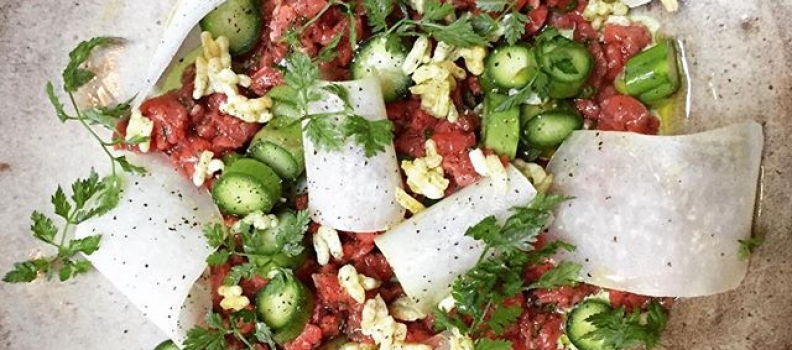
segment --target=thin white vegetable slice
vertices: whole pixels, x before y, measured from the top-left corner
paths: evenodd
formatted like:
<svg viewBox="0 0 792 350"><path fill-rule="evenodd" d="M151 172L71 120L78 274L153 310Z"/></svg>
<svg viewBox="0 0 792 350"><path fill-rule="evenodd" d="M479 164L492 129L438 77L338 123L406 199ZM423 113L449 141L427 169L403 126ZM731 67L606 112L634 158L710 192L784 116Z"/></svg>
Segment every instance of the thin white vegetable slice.
<svg viewBox="0 0 792 350"><path fill-rule="evenodd" d="M366 157L363 149L351 140L347 140L340 150L331 151L318 148L305 134L303 135L309 198L309 208L315 221L338 230L356 232L373 232L385 230L403 220L405 211L396 201L395 189L403 186L393 144L386 146L384 150L371 157ZM335 84L348 89L350 102L357 114L369 120L383 120L387 118L384 102L379 84L375 77ZM337 112L344 109L342 101L336 96L329 95L320 101L312 103L309 107L309 113L313 114Z"/></svg>
<svg viewBox="0 0 792 350"><path fill-rule="evenodd" d="M750 237L763 143L762 126L752 121L702 133L682 136L648 136L630 133L586 131L575 132L560 148L548 166L555 179L552 191L575 197L559 209L551 230L552 237L564 240L577 246L576 252L562 254L557 258L571 260L583 264L582 276L585 282L599 286L651 296L691 297L715 294L737 288L746 273L747 262L738 258L739 240Z"/></svg>
<svg viewBox="0 0 792 350"><path fill-rule="evenodd" d="M140 87L135 106L139 105L147 98L158 93L158 87L163 84L169 70L178 65L178 58L187 56L192 51L201 46L199 21L207 14L227 0L180 0L169 20L163 37L151 60L145 80Z"/></svg>
<svg viewBox="0 0 792 350"><path fill-rule="evenodd" d="M439 302L449 294L452 283L459 276L475 266L483 248L479 242L465 235L466 230L492 214L501 221L509 217L509 208L528 204L537 193L528 180L513 165L507 168L508 176L508 189L505 193L496 189L491 178L484 178L443 200L399 225L377 238L376 244L389 262L406 293L423 312L430 312L437 307Z"/></svg>
<svg viewBox="0 0 792 350"><path fill-rule="evenodd" d="M211 306L211 296L205 284L195 283L206 268L205 258L214 251L209 248L202 233L202 229L205 223L222 220L207 191L195 187L173 168L168 159L163 156L138 156L128 155L133 163L147 167L148 174L143 176L127 176L125 189L119 206L109 213L79 225L75 233L76 238L102 233L101 248L88 258L98 270L155 324L174 340L181 341L188 330L198 323Z"/></svg>

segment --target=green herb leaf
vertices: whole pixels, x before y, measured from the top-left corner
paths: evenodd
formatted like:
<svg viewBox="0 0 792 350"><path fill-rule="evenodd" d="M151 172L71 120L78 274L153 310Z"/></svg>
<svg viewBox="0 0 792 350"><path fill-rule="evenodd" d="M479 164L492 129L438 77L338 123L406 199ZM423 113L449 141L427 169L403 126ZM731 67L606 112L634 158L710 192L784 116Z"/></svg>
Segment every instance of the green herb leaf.
<svg viewBox="0 0 792 350"><path fill-rule="evenodd" d="M51 202L55 209L55 214L64 219L68 220L68 216L72 208L61 186L58 187L55 194L51 198Z"/></svg>
<svg viewBox="0 0 792 350"><path fill-rule="evenodd" d="M569 261L562 261L557 266L541 275L538 281L535 282L528 286L528 288L539 288L550 289L565 286L574 286L578 285L580 281L580 277L579 277L582 266L577 263Z"/></svg>
<svg viewBox="0 0 792 350"><path fill-rule="evenodd" d="M754 250L764 244L765 239L761 237L756 237L743 240L738 240L739 244L740 244L738 252L738 258L743 261L745 261L749 259Z"/></svg>
<svg viewBox="0 0 792 350"><path fill-rule="evenodd" d="M135 174L145 174L147 170L143 167L131 164L125 156L115 157L114 161L118 163L125 172Z"/></svg>
<svg viewBox="0 0 792 350"><path fill-rule="evenodd" d="M393 125L391 121L386 119L375 121L368 120L360 116L353 115L346 118L342 126L342 130L344 137L353 139L355 143L363 148L365 153L366 157L371 157L384 150L386 146L391 145L393 138Z"/></svg>
<svg viewBox="0 0 792 350"><path fill-rule="evenodd" d="M53 106L55 108L58 119L63 122L74 118L65 113L64 106L57 96L55 95L54 88L52 82L48 82L46 86L46 93L50 102Z"/></svg>
<svg viewBox="0 0 792 350"><path fill-rule="evenodd" d="M96 48L106 46L115 43L118 39L107 37L97 37L90 40L82 42L69 54L70 60L62 75L64 83L64 89L68 92L72 93L91 80L95 76L92 72L79 67L86 62L90 55Z"/></svg>
<svg viewBox="0 0 792 350"><path fill-rule="evenodd" d="M506 41L509 45L513 45L517 43L521 39L525 32L525 26L528 20L529 20L527 16L518 12L514 11L504 17L503 23L504 31L504 36Z"/></svg>
<svg viewBox="0 0 792 350"><path fill-rule="evenodd" d="M304 94L308 91L313 88L318 79L319 73L319 69L312 62L309 56L302 52L295 52L287 58L287 66L289 67L284 74L284 80L288 86L292 88L300 94ZM296 103L301 105L310 102L306 98L300 103Z"/></svg>
<svg viewBox="0 0 792 350"><path fill-rule="evenodd" d="M442 20L454 12L454 8L452 4L448 3L444 3L437 0L425 0L423 8L423 15L422 20L429 21L438 21Z"/></svg>
<svg viewBox="0 0 792 350"><path fill-rule="evenodd" d="M340 32L334 36L330 43L329 43L324 47L322 49L319 53L316 58L320 62L329 62L336 58L338 54L337 48L340 42L343 37L344 32Z"/></svg>
<svg viewBox="0 0 792 350"><path fill-rule="evenodd" d="M434 321L433 326L438 333L443 331L457 329L463 333L468 333L468 328L464 321L458 317L454 315L450 315L443 310L436 308L433 312L433 316Z"/></svg>
<svg viewBox="0 0 792 350"><path fill-rule="evenodd" d="M99 107L81 112L86 121L87 121L93 125L100 125L111 131L114 131L118 122L131 111L131 104L134 98L133 98L112 107Z"/></svg>
<svg viewBox="0 0 792 350"><path fill-rule="evenodd" d="M288 256L295 257L303 253L305 248L303 242L306 232L311 221L309 211L305 210L297 212L294 222L279 230L277 237L279 242L283 244L282 252Z"/></svg>
<svg viewBox="0 0 792 350"><path fill-rule="evenodd" d="M549 93L549 87L550 83L549 76L543 72L538 72L529 84L517 91L517 93L510 95L498 105L495 109L496 112L503 112L520 105L523 103L534 93L541 98L546 98Z"/></svg>
<svg viewBox="0 0 792 350"><path fill-rule="evenodd" d="M215 329L212 330L199 327L195 327L188 332L184 344L184 350L226 350L227 348L225 338L226 333Z"/></svg>
<svg viewBox="0 0 792 350"><path fill-rule="evenodd" d="M579 72L572 61L571 57L562 57L551 60L552 67L559 70L565 74L578 74Z"/></svg>
<svg viewBox="0 0 792 350"><path fill-rule="evenodd" d="M487 338L481 338L476 341L474 349L477 350L512 350L512 342L505 340L495 340Z"/></svg>
<svg viewBox="0 0 792 350"><path fill-rule="evenodd" d="M477 34L485 38L489 41L497 41L497 33L500 27L499 23L489 15L484 13L470 17L470 22L473 29Z"/></svg>
<svg viewBox="0 0 792 350"><path fill-rule="evenodd" d="M248 279L252 278L255 274L258 267L255 263L248 262L244 264L235 266L233 267L224 280L224 285L231 286L238 285L240 280L243 278Z"/></svg>
<svg viewBox="0 0 792 350"><path fill-rule="evenodd" d="M446 43L452 46L465 48L469 47L487 45L488 39L480 35L473 29L469 15L465 15L449 25L442 25L431 23L426 23L422 24L422 29L428 34L438 40Z"/></svg>
<svg viewBox="0 0 792 350"><path fill-rule="evenodd" d="M79 179L72 184L72 194L71 198L75 205L75 210L79 210L83 209L89 200L103 189L97 173L92 169L89 177L83 179Z"/></svg>
<svg viewBox="0 0 792 350"><path fill-rule="evenodd" d="M34 211L31 216L31 219L33 223L30 228L33 233L34 237L43 242L51 244L55 244L54 241L55 237L58 233L58 229L50 218L41 213L37 211Z"/></svg>
<svg viewBox="0 0 792 350"><path fill-rule="evenodd" d="M303 128L306 134L311 141L316 144L317 148L329 150L333 151L341 149L343 135L337 126L334 118L323 116L316 116L310 118Z"/></svg>
<svg viewBox="0 0 792 350"><path fill-rule="evenodd" d="M516 323L522 313L522 307L518 305L511 306L500 306L494 309L487 324L496 335L502 335L506 328Z"/></svg>
<svg viewBox="0 0 792 350"><path fill-rule="evenodd" d="M232 253L228 250L223 249L214 252L207 257L206 261L208 265L213 267L221 265L226 263L230 257Z"/></svg>
<svg viewBox="0 0 792 350"><path fill-rule="evenodd" d="M68 255L70 256L76 253L83 253L87 255L91 255L99 248L102 236L100 235L95 235L91 236L88 236L84 238L71 240L68 245L67 250L70 254Z"/></svg>
<svg viewBox="0 0 792 350"><path fill-rule="evenodd" d="M585 334L582 338L602 343L605 348L621 349L634 346L643 345L648 349L655 347L659 342L661 333L667 322L667 311L654 300L649 308L646 322L642 322L640 310L636 309L631 314L626 314L625 307L607 310L590 316L585 320L593 325L593 330Z"/></svg>
<svg viewBox="0 0 792 350"><path fill-rule="evenodd" d="M277 349L277 345L275 343L273 339L273 335L272 331L265 323L261 322L257 322L255 326L255 331L254 335L257 340L262 343L266 344L272 349Z"/></svg>
<svg viewBox="0 0 792 350"><path fill-rule="evenodd" d="M219 247L225 243L228 235L227 231L224 225L220 223L213 223L204 226L203 233L207 241L210 246L215 248Z"/></svg>
<svg viewBox="0 0 792 350"><path fill-rule="evenodd" d="M506 8L507 4L507 0L476 0L476 7L486 12L502 12Z"/></svg>
<svg viewBox="0 0 792 350"><path fill-rule="evenodd" d="M393 12L394 4L394 0L363 0L363 6L366 11L366 16L373 33L379 32L387 29L387 17Z"/></svg>
<svg viewBox="0 0 792 350"><path fill-rule="evenodd" d="M42 259L37 259L15 263L14 265L14 269L6 274L2 280L8 283L24 283L31 282L37 278L39 273L49 273L50 265L49 261Z"/></svg>

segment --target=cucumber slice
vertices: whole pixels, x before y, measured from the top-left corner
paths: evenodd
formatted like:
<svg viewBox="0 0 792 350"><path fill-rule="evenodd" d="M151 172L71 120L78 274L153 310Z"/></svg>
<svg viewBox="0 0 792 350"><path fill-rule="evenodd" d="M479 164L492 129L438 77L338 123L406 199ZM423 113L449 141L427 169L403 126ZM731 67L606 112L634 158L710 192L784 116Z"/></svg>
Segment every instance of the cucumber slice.
<svg viewBox="0 0 792 350"><path fill-rule="evenodd" d="M536 148L543 150L549 150L553 149L562 143L573 131L582 129L583 125L583 120L580 115L567 111L556 110L540 114L528 120L523 131L523 137L526 143Z"/></svg>
<svg viewBox="0 0 792 350"><path fill-rule="evenodd" d="M221 211L227 214L243 216L256 211L268 212L279 201L282 190L281 180L271 168L260 162L252 159L244 158L236 161L228 167L214 185L212 191L212 196Z"/></svg>
<svg viewBox="0 0 792 350"><path fill-rule="evenodd" d="M504 92L510 89L518 89L523 87L529 83L535 76L538 70L537 63L534 53L529 47L519 45L513 46L502 46L493 51L488 58L486 64L486 69L488 77Z"/></svg>
<svg viewBox="0 0 792 350"><path fill-rule="evenodd" d="M501 112L494 112L495 108L507 98L507 96L493 93L489 93L485 98L485 111L482 126L482 140L484 147L494 151L496 154L506 156L513 160L516 154L520 138L520 110L517 105L508 110Z"/></svg>
<svg viewBox="0 0 792 350"><path fill-rule="evenodd" d="M168 340L161 343L154 348L154 350L179 350L179 349L172 340Z"/></svg>
<svg viewBox="0 0 792 350"><path fill-rule="evenodd" d="M278 344L283 344L296 338L302 331L309 320L313 309L313 297L307 288L289 272L283 272L282 274L270 280L268 284L259 292L256 299L257 311L261 320L274 330L274 339Z"/></svg>
<svg viewBox="0 0 792 350"><path fill-rule="evenodd" d="M586 320L590 316L610 310L610 305L606 301L598 299L589 299L578 305L575 309L570 312L566 328L566 333L571 342L580 350L614 350L604 345L602 341L597 341L583 338L587 334L593 331L597 328Z"/></svg>
<svg viewBox="0 0 792 350"><path fill-rule="evenodd" d="M545 42L539 48L539 63L544 71L550 75L551 79L561 82L577 83L587 80L593 68L594 60L592 56L584 45L578 43L563 37L558 37L553 41Z"/></svg>
<svg viewBox="0 0 792 350"><path fill-rule="evenodd" d="M292 234L291 230L296 227L297 221L297 216L290 210L286 210L277 215L278 221L278 225L274 227L261 230L254 231L254 239L255 243L252 249L257 253L271 255L279 253L283 248L285 243L282 237ZM278 259L276 262L283 267L292 267L282 264L283 260ZM276 260L274 256L272 260Z"/></svg>
<svg viewBox="0 0 792 350"><path fill-rule="evenodd" d="M411 82L411 78L403 72L402 67L409 52L400 37L381 34L373 36L361 44L355 52L351 65L351 71L352 79L361 79L375 74L379 74L381 89L386 103L396 101L404 97Z"/></svg>
<svg viewBox="0 0 792 350"><path fill-rule="evenodd" d="M203 54L203 48L199 47L178 60L178 62L169 69L161 89L162 92L167 92L182 88L182 83L183 75L186 68L194 64L198 57Z"/></svg>
<svg viewBox="0 0 792 350"><path fill-rule="evenodd" d="M231 55L235 56L243 54L249 51L258 43L262 26L261 6L259 2L255 0L229 0L224 3L208 14L200 21L201 30L210 32L214 38L223 36L229 39L229 50Z"/></svg>
<svg viewBox="0 0 792 350"><path fill-rule="evenodd" d="M305 171L305 164L300 123L287 124L273 121L261 129L254 137L248 149L248 155L270 166L280 177L290 180L295 180Z"/></svg>
<svg viewBox="0 0 792 350"><path fill-rule="evenodd" d="M625 69L616 82L617 91L637 97L645 104L651 104L668 97L675 93L681 87L681 79L678 66L678 56L675 41L666 38L654 46L630 58L625 65Z"/></svg>

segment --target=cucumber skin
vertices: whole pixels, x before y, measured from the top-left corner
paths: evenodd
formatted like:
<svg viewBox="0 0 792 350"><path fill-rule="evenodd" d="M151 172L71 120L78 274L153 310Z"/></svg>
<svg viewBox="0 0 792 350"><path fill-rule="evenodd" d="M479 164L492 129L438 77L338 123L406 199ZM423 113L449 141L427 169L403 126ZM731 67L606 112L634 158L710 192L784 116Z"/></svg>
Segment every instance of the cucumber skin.
<svg viewBox="0 0 792 350"><path fill-rule="evenodd" d="M179 350L179 349L172 340L167 340L157 345L153 350Z"/></svg>
<svg viewBox="0 0 792 350"><path fill-rule="evenodd" d="M273 120L259 131L252 140L248 149L248 154L272 167L274 164L269 163L274 160L268 157L254 156L257 152L254 148L259 147L264 143L269 142L275 146L279 147L290 155L295 168L290 174L284 173L279 175L290 180L294 180L305 171L305 166L304 149L302 141L301 124L297 123L290 125Z"/></svg>
<svg viewBox="0 0 792 350"><path fill-rule="evenodd" d="M294 277L287 279L287 283L295 284L299 292L302 296L302 300L298 300L298 305L291 305L296 308L296 313L288 322L288 324L277 328L273 327L274 334L273 338L275 342L281 345L293 340L299 336L309 321L313 311L314 301L314 297L307 287ZM271 295L283 294L282 290L273 291L273 289L279 287L277 282L266 285L257 295L256 300L257 311L259 314L259 318L266 321L267 315L263 313L268 306L262 303L268 302L267 298ZM288 286L281 286L287 289Z"/></svg>
<svg viewBox="0 0 792 350"><path fill-rule="evenodd" d="M508 110L501 112L494 112L494 110L507 96L491 93L485 97L486 112L482 124L482 142L486 148L490 149L497 154L509 157L509 159L515 159L520 138L520 110L517 105Z"/></svg>
<svg viewBox="0 0 792 350"><path fill-rule="evenodd" d="M214 201L224 213L241 216L246 215L253 211L260 210L264 212L271 210L280 198L282 194L282 181L272 169L259 161L247 158L237 159L232 165L228 166L212 188L212 196ZM236 210L229 207L225 202L225 194L221 193L228 184L224 183L233 180L234 176L247 177L246 181L251 181L257 184L263 193L260 194L264 203L261 207L250 210Z"/></svg>
<svg viewBox="0 0 792 350"><path fill-rule="evenodd" d="M613 350L612 348L603 346L602 344L596 344L594 341L582 338L589 332L581 333L577 332L586 330L581 328L589 328L593 330L594 326L585 321L590 316L605 311L611 308L607 301L599 299L588 299L577 306L570 312L566 327L566 332L567 336L574 346L579 350ZM590 312L592 308L594 312Z"/></svg>
<svg viewBox="0 0 792 350"><path fill-rule="evenodd" d="M562 110L554 110L539 114L526 122L523 131L523 138L526 143L536 148L543 150L548 150L553 149L562 143L573 131L582 129L583 123L582 117L576 113L572 113ZM542 129L547 129L551 127L549 131ZM559 134L564 132L564 136Z"/></svg>
<svg viewBox="0 0 792 350"><path fill-rule="evenodd" d="M398 101L406 96L409 87L412 81L410 76L404 73L401 68L406 59L408 52L407 48L399 37L378 34L371 37L359 45L353 56L353 59L350 65L350 72L353 80L365 78L373 74L372 68L376 68L379 72L383 97L386 103ZM374 62L374 55L384 55L389 56L387 60L379 60ZM386 52L377 52L381 50Z"/></svg>
<svg viewBox="0 0 792 350"><path fill-rule="evenodd" d="M502 92L506 93L511 89L519 89L530 83L539 70L538 63L534 52L530 47L519 45L513 46L503 46L496 49L487 57L485 65L485 73L490 82ZM509 59L501 56L508 55L508 52L519 51L527 56L526 64L521 70L504 72L504 74L495 74L500 69L509 70L505 67L496 67L497 60L502 59ZM507 75L511 77L511 82L508 82L503 79L498 79L498 76L503 76Z"/></svg>
<svg viewBox="0 0 792 350"><path fill-rule="evenodd" d="M257 0L228 0L204 17L199 23L202 30L210 32L214 38L224 36L229 39L229 51L232 56L238 56L246 53L258 44L262 27L262 19L260 7ZM246 36L247 40L241 40L240 36L242 31L249 31ZM231 24L231 18L236 18L237 22L242 21L242 23ZM240 20L238 16L244 17ZM228 27L232 25L235 29Z"/></svg>

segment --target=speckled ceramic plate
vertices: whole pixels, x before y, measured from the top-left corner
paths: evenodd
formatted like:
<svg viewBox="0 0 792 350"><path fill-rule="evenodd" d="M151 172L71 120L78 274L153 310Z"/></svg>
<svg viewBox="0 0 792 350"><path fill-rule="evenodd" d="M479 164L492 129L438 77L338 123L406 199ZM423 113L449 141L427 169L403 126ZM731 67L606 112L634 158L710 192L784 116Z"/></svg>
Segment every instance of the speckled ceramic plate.
<svg viewBox="0 0 792 350"><path fill-rule="evenodd" d="M787 135L792 125L792 0L702 0L683 1L680 12L670 16L654 5L646 9L660 17L666 30L686 41L691 75L691 107L680 128L684 132L699 131L751 118L765 124L766 138L760 203L755 224L756 234L766 237L767 243L754 254L747 278L739 289L722 295L678 301L660 349L731 350L753 349L772 350L792 349L792 181L788 173L792 167L792 154ZM56 79L70 49L79 40L98 35L113 35L129 38L127 46L116 53L109 67L118 73L103 86L108 91L133 92L162 31L168 11L176 0L82 0L62 1L40 0L0 0L0 145L0 270L4 271L15 261L25 259L37 245L28 233L30 211L49 208L49 196L58 184L86 174L92 164L105 164L100 152L80 127L60 125L46 101L43 88L47 80ZM150 349L165 337L96 272L67 283L0 284L0 349L117 349Z"/></svg>

